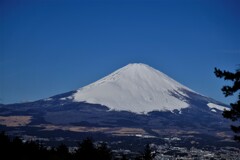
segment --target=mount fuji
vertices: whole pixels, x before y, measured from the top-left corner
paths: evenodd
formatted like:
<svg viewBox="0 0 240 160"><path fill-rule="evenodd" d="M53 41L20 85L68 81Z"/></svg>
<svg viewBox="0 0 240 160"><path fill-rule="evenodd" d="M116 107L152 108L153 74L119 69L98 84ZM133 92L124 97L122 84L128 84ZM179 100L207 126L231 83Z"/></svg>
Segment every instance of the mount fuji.
<svg viewBox="0 0 240 160"><path fill-rule="evenodd" d="M143 113L147 113L153 111L168 111L179 110L190 107L191 105L189 100L191 99L191 95L194 95L194 98L199 95L199 99L205 99L209 101L208 106L218 110L222 110L227 107L225 107L218 105L219 103L201 95L174 80L163 73L145 64L139 63L132 63L134 64L129 64L121 68L107 76L91 84L79 89L73 94L67 97L60 98L60 100L71 100L74 102L83 102L93 104L99 104L107 107L111 110L122 111L128 111L140 114Z"/></svg>
<svg viewBox="0 0 240 160"><path fill-rule="evenodd" d="M83 101L89 103L96 104L100 104L104 105L108 107L112 110L122 110L129 111L137 113L145 113L156 110L157 111L163 111L168 110L172 111L175 109L179 110L185 108L189 106L187 102L188 95L184 93L184 89L189 92L193 92L193 91L175 81L166 75L158 71L147 65L143 64L130 64L122 68L103 78L98 81L80 89L74 94L70 97L74 101L79 102ZM173 96L174 94L179 96Z"/></svg>
<svg viewBox="0 0 240 160"><path fill-rule="evenodd" d="M3 105L0 105L0 129L12 132L20 132L33 135L41 133L59 131L71 133L103 133L118 136L141 135L158 137L165 134L166 135L187 134L191 133L198 134L208 134L223 139L229 139L229 123L221 116L223 109L229 109L228 106L211 98L202 95L177 82L165 74L145 64L137 63L133 63L125 66L105 77L93 83L79 89L47 98L32 102Z"/></svg>

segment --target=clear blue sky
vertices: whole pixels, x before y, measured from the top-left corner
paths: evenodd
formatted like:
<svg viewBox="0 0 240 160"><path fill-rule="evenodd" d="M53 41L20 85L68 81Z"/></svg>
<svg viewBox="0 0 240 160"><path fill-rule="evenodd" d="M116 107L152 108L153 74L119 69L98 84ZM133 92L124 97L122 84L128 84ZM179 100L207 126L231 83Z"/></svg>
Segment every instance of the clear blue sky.
<svg viewBox="0 0 240 160"><path fill-rule="evenodd" d="M215 77L213 72L215 67L232 71L236 69L240 61L240 0L234 0L118 0L88 0L84 1L78 0L0 0L0 103L10 103L41 99L57 94L77 89L95 81L129 63L138 62L145 63L163 72L181 83L198 92L226 103L233 99L225 99L220 89L225 82Z"/></svg>

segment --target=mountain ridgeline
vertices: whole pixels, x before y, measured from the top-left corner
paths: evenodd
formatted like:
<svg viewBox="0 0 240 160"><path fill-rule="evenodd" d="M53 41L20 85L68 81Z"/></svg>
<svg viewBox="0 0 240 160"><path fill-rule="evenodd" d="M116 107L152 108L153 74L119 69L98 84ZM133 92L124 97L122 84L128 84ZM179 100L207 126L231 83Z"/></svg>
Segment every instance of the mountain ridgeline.
<svg viewBox="0 0 240 160"><path fill-rule="evenodd" d="M130 64L91 84L79 89L32 102L4 105L0 106L0 126L2 130L14 133L18 132L27 135L43 137L43 133L53 133L48 138L56 139L58 137L74 139L76 134L101 134L119 137L136 136L145 138L148 137L159 137L169 135L176 136L190 134L206 134L216 137L221 140L228 140L229 123L221 116L223 110L229 107L211 98L202 95L177 82L163 73L145 64L134 63Z"/></svg>

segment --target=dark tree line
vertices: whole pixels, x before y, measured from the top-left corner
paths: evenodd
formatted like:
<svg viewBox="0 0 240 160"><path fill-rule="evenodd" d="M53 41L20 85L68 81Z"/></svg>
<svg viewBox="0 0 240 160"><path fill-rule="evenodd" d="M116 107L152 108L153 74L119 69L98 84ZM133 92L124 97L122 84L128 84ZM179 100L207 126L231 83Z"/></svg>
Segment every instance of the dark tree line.
<svg viewBox="0 0 240 160"><path fill-rule="evenodd" d="M223 86L222 91L225 96L226 97L234 95L235 93L238 94L238 98L236 102L230 104L231 108L230 110L226 110L223 112L223 116L226 118L231 120L235 122L238 125L231 125L231 128L232 130L235 134L234 139L239 142L240 142L240 126L239 122L240 118L240 80L240 69L236 70L236 72L223 71L219 69L215 68L215 72L216 77L221 78L222 78L225 80L231 81L234 83L230 86Z"/></svg>
<svg viewBox="0 0 240 160"><path fill-rule="evenodd" d="M127 155L122 155L121 158L115 158L112 153L112 150L108 147L106 143L101 143L96 146L90 138L88 138L79 143L77 147L74 152L70 152L67 146L63 143L56 147L48 148L38 142L34 141L30 141L24 142L18 137L12 138L12 139L3 132L0 132L0 159L4 160L5 159L31 160L88 160L128 160ZM152 160L154 156L153 155L150 146L146 145L144 152L137 157L134 158L137 160Z"/></svg>
<svg viewBox="0 0 240 160"><path fill-rule="evenodd" d="M141 153L142 154L135 159L138 160L153 160L156 155L154 154L156 153L153 153L151 148L149 144L147 144L144 149L145 150Z"/></svg>

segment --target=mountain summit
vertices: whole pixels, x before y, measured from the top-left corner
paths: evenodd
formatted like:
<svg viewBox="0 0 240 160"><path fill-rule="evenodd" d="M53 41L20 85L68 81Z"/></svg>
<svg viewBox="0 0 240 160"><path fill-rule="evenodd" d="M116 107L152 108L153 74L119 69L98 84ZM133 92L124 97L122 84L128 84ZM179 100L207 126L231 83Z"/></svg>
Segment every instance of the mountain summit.
<svg viewBox="0 0 240 160"><path fill-rule="evenodd" d="M145 64L139 63L132 63L134 64L129 64L121 68L107 76L91 84L77 90L77 92L70 96L71 99L76 102L84 102L92 104L100 104L106 106L111 110L124 111L129 111L137 113L146 113L152 111L172 111L176 109L178 110L189 107L187 99L189 98L186 92L195 92L179 83L174 80L163 73Z"/></svg>

